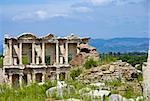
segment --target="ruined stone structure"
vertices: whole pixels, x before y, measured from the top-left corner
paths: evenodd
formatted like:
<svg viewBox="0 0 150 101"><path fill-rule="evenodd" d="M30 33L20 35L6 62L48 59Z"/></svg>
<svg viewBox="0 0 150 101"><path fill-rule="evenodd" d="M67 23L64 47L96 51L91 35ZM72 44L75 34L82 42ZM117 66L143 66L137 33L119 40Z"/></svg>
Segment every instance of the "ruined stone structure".
<svg viewBox="0 0 150 101"><path fill-rule="evenodd" d="M87 44L80 44L78 47L78 49L81 51L77 54L76 55L70 62L71 65L74 66L79 66L85 63L87 59L91 59L91 58L97 61L99 58L99 54L96 50L96 48L91 46Z"/></svg>
<svg viewBox="0 0 150 101"><path fill-rule="evenodd" d="M31 33L24 33L18 37L15 38L5 37L4 42L4 59L3 68L7 80L6 81L11 85L17 85L28 84L36 82L38 83L43 82L47 79L64 79L66 78L66 74L67 72L71 67L69 63L70 60L75 57L76 54L79 53L79 49L77 48L81 43L86 44L87 44L89 38L81 38L74 35L72 35L65 37L57 37L52 34L48 34L47 36L42 37L38 37L34 35Z"/></svg>
<svg viewBox="0 0 150 101"><path fill-rule="evenodd" d="M144 63L143 65L143 69L142 67L143 71L143 80L144 78L143 82L144 80L143 85L143 95L145 96L146 100L147 101L149 101L150 99L150 41L149 43L149 47L148 56L147 63Z"/></svg>

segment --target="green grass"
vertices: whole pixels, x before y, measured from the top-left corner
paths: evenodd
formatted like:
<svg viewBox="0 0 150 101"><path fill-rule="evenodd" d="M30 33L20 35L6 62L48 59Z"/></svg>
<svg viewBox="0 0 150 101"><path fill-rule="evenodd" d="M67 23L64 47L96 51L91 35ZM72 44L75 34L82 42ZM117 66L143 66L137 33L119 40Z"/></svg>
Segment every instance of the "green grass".
<svg viewBox="0 0 150 101"><path fill-rule="evenodd" d="M76 68L71 70L70 71L70 76L74 81L75 79L75 78L79 76L82 72L81 68Z"/></svg>
<svg viewBox="0 0 150 101"><path fill-rule="evenodd" d="M47 83L41 86L37 84L32 84L29 86L25 86L22 88L11 88L7 85L0 85L0 101L45 101L46 96L45 93L47 89L53 86L51 82L47 82Z"/></svg>
<svg viewBox="0 0 150 101"><path fill-rule="evenodd" d="M108 86L110 86L117 87L122 85L122 82L119 80L113 80L115 81L109 81L104 83Z"/></svg>
<svg viewBox="0 0 150 101"><path fill-rule="evenodd" d="M36 84L32 84L29 86L25 86L21 88L11 88L7 85L0 85L0 101L45 101L45 99L49 99L53 98L54 100L58 99L57 100L73 98L78 99L82 99L82 101L91 101L91 96L85 96L81 97L79 93L79 90L87 87L93 90L95 89L91 87L87 84L82 83L74 80L67 80L69 81L64 81L68 84L74 86L74 90L71 89L68 93L68 88L63 89L63 97L60 97L58 93L57 92L53 92L52 96L46 97L46 90L51 87L56 86L56 82L53 83L49 81L50 82L46 82L46 84L39 86L41 85ZM126 91L122 96L126 97L127 98L135 98L140 95L134 93L133 90L132 86L128 85L126 85ZM107 85L118 86L119 86L122 84L118 81L115 81L107 83ZM104 101L108 101L108 97L106 97ZM95 101L100 101L96 99L95 97ZM114 93L118 93L116 92L115 92ZM110 92L112 93L114 92Z"/></svg>

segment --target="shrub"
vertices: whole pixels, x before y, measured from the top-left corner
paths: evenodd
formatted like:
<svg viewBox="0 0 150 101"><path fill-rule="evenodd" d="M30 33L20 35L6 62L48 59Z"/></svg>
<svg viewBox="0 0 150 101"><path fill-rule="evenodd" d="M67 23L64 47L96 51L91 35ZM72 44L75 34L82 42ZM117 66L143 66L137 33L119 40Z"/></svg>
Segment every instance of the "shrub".
<svg viewBox="0 0 150 101"><path fill-rule="evenodd" d="M112 81L106 82L105 81L106 85L110 86L117 87L122 85L122 82L119 80L114 80Z"/></svg>
<svg viewBox="0 0 150 101"><path fill-rule="evenodd" d="M74 81L75 79L75 78L79 76L81 74L82 70L79 68L75 69L74 69L70 71L70 76Z"/></svg>
<svg viewBox="0 0 150 101"><path fill-rule="evenodd" d="M100 65L108 64L108 63L117 61L118 58L117 57L106 54L102 54L100 57L100 62L99 60Z"/></svg>
<svg viewBox="0 0 150 101"><path fill-rule="evenodd" d="M129 85L127 85L126 90L126 91L123 95L124 97L129 98L133 97L134 93L133 92L133 87Z"/></svg>
<svg viewBox="0 0 150 101"><path fill-rule="evenodd" d="M84 67L87 69L91 69L89 68L96 67L98 64L98 62L94 60L91 58L92 59L89 59L85 62Z"/></svg>
<svg viewBox="0 0 150 101"><path fill-rule="evenodd" d="M139 74L137 78L138 81L143 81L143 75L141 74Z"/></svg>

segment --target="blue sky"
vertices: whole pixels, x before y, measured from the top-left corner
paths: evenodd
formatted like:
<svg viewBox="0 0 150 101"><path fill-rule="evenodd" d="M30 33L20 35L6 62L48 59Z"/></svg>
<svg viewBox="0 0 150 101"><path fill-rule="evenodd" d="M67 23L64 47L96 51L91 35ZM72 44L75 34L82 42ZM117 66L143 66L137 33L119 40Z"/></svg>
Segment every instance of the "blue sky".
<svg viewBox="0 0 150 101"><path fill-rule="evenodd" d="M119 37L148 37L148 8L149 0L1 0L0 3L1 10L0 13L0 33L7 33L12 36L16 36L24 32L31 32L39 36L45 35L49 33L57 34L55 36L64 36L69 34L74 33L80 36L88 36L92 38L106 38L104 39Z"/></svg>

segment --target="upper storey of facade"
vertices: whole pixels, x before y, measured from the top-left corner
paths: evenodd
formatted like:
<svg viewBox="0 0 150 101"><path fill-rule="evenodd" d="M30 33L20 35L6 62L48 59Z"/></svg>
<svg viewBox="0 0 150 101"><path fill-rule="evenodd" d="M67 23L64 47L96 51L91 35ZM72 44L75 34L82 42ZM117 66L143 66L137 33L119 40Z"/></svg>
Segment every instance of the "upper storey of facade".
<svg viewBox="0 0 150 101"><path fill-rule="evenodd" d="M42 37L38 37L34 35L31 33L23 33L23 34L19 36L14 38L12 37L5 37L4 42L4 66L8 68L12 66L14 67L17 66L28 65L32 66L39 65L58 65L69 64L69 62L73 57L74 59L75 55L79 52L78 48L77 48L80 43L87 43L89 39L90 38L81 38L76 36L72 34L68 36L64 37L57 37L52 34L48 34L48 35Z"/></svg>

